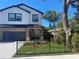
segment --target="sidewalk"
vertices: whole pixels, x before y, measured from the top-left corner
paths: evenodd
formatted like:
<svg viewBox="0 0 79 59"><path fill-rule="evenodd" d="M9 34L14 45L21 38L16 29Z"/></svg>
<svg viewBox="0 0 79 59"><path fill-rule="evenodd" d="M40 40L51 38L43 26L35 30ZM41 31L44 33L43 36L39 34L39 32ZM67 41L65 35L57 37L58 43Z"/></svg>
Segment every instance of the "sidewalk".
<svg viewBox="0 0 79 59"><path fill-rule="evenodd" d="M30 57L25 57L13 58L14 59L79 59L79 54L74 54L70 55L62 55L50 56L42 56Z"/></svg>

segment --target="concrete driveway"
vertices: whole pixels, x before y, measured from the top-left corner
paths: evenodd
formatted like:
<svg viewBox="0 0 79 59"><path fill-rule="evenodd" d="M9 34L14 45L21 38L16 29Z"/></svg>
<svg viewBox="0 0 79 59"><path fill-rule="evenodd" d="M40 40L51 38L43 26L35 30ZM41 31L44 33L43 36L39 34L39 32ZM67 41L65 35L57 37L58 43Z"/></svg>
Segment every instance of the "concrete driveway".
<svg viewBox="0 0 79 59"><path fill-rule="evenodd" d="M0 59L4 59L2 58L7 59L12 58L12 57L16 52L16 42L0 42ZM18 49L25 43L23 42L18 42L19 45Z"/></svg>

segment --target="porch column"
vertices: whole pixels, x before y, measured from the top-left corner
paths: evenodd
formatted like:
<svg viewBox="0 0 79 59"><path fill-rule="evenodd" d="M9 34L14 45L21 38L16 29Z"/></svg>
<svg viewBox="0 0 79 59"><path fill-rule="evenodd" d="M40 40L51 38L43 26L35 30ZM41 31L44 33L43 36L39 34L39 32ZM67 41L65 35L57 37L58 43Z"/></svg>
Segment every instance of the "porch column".
<svg viewBox="0 0 79 59"><path fill-rule="evenodd" d="M29 30L30 29L26 29L26 41L30 41Z"/></svg>
<svg viewBox="0 0 79 59"><path fill-rule="evenodd" d="M4 40L3 39L3 33L4 32L0 31L0 41Z"/></svg>

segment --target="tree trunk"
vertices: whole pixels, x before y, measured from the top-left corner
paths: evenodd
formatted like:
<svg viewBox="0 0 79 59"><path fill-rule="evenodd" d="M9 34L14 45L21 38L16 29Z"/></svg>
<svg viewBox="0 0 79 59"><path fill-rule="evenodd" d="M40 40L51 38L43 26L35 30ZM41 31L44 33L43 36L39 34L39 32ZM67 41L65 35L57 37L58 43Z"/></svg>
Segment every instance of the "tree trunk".
<svg viewBox="0 0 79 59"><path fill-rule="evenodd" d="M68 34L72 32L68 30L66 33L65 31L66 35L66 48L71 48L71 36L72 35Z"/></svg>
<svg viewBox="0 0 79 59"><path fill-rule="evenodd" d="M64 4L63 11L62 20L65 33L66 37L66 48L70 48L71 45L70 40L71 42L70 38L69 33L71 33L68 23L68 19L67 15L69 4L70 0L64 0Z"/></svg>
<svg viewBox="0 0 79 59"><path fill-rule="evenodd" d="M55 39L55 21L53 21L53 25L54 35L54 41Z"/></svg>
<svg viewBox="0 0 79 59"><path fill-rule="evenodd" d="M49 21L49 30L51 30L51 21Z"/></svg>
<svg viewBox="0 0 79 59"><path fill-rule="evenodd" d="M56 26L55 25L55 21L53 21L53 30L55 30Z"/></svg>

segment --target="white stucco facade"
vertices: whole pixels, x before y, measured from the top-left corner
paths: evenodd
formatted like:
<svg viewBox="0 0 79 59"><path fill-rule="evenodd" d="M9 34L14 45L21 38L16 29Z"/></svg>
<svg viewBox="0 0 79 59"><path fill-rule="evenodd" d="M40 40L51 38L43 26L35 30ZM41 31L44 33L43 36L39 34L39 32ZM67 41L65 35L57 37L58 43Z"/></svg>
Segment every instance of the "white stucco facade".
<svg viewBox="0 0 79 59"><path fill-rule="evenodd" d="M17 4L16 7L7 8L4 10L3 11L0 11L0 24L16 24L19 25L20 24L21 25L22 24L22 25L25 24L26 25L26 24L41 24L41 18L42 18L42 14L39 12L35 10L30 8L23 5L19 5L17 8ZM22 21L8 21L8 13L21 13L22 14ZM39 15L39 19L38 22L34 22L32 21L32 14L38 14ZM20 9L20 8L23 8L24 10ZM24 11L24 10L27 10L27 11ZM18 7L20 7L19 9ZM29 11L28 13L27 11ZM29 13L29 12L31 12Z"/></svg>

